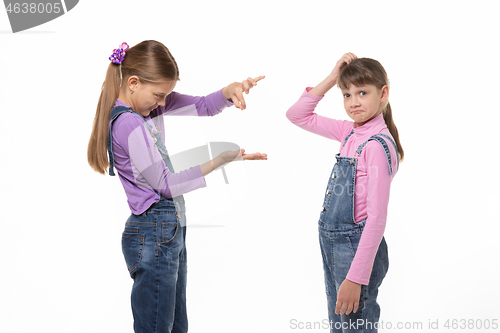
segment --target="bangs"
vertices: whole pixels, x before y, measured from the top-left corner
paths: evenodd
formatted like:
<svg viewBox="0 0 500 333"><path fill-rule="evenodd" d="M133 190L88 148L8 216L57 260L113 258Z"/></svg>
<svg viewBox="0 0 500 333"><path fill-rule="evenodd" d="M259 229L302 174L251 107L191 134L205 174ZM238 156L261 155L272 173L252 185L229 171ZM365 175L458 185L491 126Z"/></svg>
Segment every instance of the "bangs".
<svg viewBox="0 0 500 333"><path fill-rule="evenodd" d="M378 76L382 78L386 77L385 72L380 71L376 66L373 66L372 62L379 63L369 58L358 58L353 60L350 64L347 64L343 67L341 69L337 79L337 84L340 89L348 89L351 85L358 86L374 85L380 88L384 84L380 78L377 78L375 74L379 74Z"/></svg>

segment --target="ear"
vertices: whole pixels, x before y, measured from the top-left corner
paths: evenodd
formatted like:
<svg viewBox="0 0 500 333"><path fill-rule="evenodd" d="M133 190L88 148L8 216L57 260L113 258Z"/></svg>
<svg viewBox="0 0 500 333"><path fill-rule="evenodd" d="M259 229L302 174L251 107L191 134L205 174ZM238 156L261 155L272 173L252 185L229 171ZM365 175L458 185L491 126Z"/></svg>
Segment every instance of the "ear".
<svg viewBox="0 0 500 333"><path fill-rule="evenodd" d="M381 89L381 98L380 102L382 103L388 100L389 96L389 87L386 85L384 85Z"/></svg>
<svg viewBox="0 0 500 333"><path fill-rule="evenodd" d="M133 75L135 76L130 76L127 81L129 89L133 90L138 84L140 82L138 76Z"/></svg>

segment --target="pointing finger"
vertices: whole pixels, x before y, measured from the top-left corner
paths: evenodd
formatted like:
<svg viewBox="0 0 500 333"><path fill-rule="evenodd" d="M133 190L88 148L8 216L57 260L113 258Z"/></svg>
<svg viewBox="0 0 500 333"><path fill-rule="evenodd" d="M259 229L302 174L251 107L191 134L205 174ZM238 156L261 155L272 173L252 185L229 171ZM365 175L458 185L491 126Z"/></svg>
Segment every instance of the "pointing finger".
<svg viewBox="0 0 500 333"><path fill-rule="evenodd" d="M254 85L258 84L255 82L257 82L265 78L265 75L261 75L263 76L259 76L255 78L254 79L255 83Z"/></svg>

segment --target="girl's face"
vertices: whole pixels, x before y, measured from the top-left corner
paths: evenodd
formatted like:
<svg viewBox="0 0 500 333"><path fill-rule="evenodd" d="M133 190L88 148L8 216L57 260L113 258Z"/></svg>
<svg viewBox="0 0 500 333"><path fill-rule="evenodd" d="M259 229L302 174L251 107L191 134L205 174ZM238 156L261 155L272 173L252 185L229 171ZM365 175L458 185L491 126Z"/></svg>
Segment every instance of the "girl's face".
<svg viewBox="0 0 500 333"><path fill-rule="evenodd" d="M133 103L133 109L145 117L149 115L151 111L160 106L165 105L165 100L167 95L171 93L175 87L177 81L167 81L160 83L139 83L137 84L133 94L130 96Z"/></svg>
<svg viewBox="0 0 500 333"><path fill-rule="evenodd" d="M382 111L382 107L384 103L388 98L389 93L389 89L387 85L383 86L379 91L375 85L355 86L351 84L347 89L342 89L342 93L344 98L344 107L349 117L356 123L355 127L362 126L370 120L379 115Z"/></svg>

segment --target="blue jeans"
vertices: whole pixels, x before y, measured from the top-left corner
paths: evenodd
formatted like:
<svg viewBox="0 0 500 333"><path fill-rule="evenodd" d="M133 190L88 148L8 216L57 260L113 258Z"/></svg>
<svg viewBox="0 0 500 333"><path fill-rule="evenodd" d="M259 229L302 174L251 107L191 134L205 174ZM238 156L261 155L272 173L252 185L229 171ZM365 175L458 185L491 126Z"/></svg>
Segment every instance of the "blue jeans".
<svg viewBox="0 0 500 333"><path fill-rule="evenodd" d="M352 333L356 332L360 333L377 332L379 318L380 316L380 307L377 301L378 290L387 272L389 264L387 247L384 237L380 244L375 258L373 267L368 285L361 285L361 292L358 310L356 313L352 312L348 315L339 315L335 314L336 303L337 299L337 292L346 277L360 240L361 232L348 235L334 235L324 232L320 232L319 237L324 266L326 290L331 333Z"/></svg>
<svg viewBox="0 0 500 333"><path fill-rule="evenodd" d="M158 202L154 204L142 215L131 215L126 223L122 238L122 249L129 272L134 282L131 297L131 301L134 320L134 332L139 333L185 333L188 329L186 306L187 261L185 243L186 227L180 226L174 203L171 199L160 198Z"/></svg>

